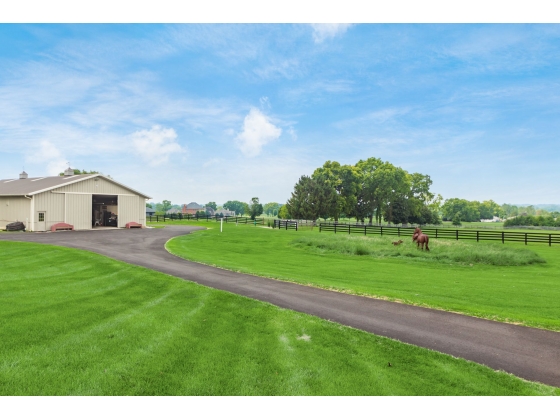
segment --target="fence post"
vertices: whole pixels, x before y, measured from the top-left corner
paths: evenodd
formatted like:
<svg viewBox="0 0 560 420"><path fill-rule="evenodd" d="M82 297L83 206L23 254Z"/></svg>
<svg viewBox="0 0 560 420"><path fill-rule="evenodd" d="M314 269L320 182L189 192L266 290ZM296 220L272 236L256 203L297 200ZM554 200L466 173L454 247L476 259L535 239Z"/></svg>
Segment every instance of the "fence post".
<svg viewBox="0 0 560 420"><path fill-rule="evenodd" d="M295 228L296 226L296 231L298 231L298 223L296 222Z"/></svg>
<svg viewBox="0 0 560 420"><path fill-rule="evenodd" d="M380 234L382 237L383 233L383 228L384 227L380 226Z"/></svg>
<svg viewBox="0 0 560 420"><path fill-rule="evenodd" d="M503 244L505 240L504 235L505 232L502 232L502 242Z"/></svg>
<svg viewBox="0 0 560 420"><path fill-rule="evenodd" d="M552 234L549 234L549 246L551 246L551 242Z"/></svg>
<svg viewBox="0 0 560 420"><path fill-rule="evenodd" d="M400 227L398 227L398 237L400 237Z"/></svg>
<svg viewBox="0 0 560 420"><path fill-rule="evenodd" d="M364 235L368 236L367 235L367 229L366 231L367 227L364 223Z"/></svg>
<svg viewBox="0 0 560 420"><path fill-rule="evenodd" d="M438 237L438 230L436 227L436 240Z"/></svg>
<svg viewBox="0 0 560 420"><path fill-rule="evenodd" d="M334 232L336 235L336 229L337 225L335 222L334 227Z"/></svg>
<svg viewBox="0 0 560 420"><path fill-rule="evenodd" d="M351 228L349 223L348 228L348 234L350 234L350 230Z"/></svg>
<svg viewBox="0 0 560 420"><path fill-rule="evenodd" d="M459 237L458 239L458 228L456 231L456 239L458 242Z"/></svg>
<svg viewBox="0 0 560 420"><path fill-rule="evenodd" d="M527 233L525 233L525 245L527 245Z"/></svg>
<svg viewBox="0 0 560 420"><path fill-rule="evenodd" d="M476 232L477 236L477 242L479 242L479 231Z"/></svg>
<svg viewBox="0 0 560 420"><path fill-rule="evenodd" d="M321 222L319 226L320 228L320 233L322 230L322 224Z"/></svg>

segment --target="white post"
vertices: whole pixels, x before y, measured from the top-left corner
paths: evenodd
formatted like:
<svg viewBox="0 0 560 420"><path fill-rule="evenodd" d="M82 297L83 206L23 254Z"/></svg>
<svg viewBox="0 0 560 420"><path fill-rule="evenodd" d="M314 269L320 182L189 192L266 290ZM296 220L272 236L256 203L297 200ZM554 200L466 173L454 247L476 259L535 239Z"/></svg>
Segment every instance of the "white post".
<svg viewBox="0 0 560 420"><path fill-rule="evenodd" d="M222 232L223 228L223 218L219 219L221 220L220 228L220 232Z"/></svg>

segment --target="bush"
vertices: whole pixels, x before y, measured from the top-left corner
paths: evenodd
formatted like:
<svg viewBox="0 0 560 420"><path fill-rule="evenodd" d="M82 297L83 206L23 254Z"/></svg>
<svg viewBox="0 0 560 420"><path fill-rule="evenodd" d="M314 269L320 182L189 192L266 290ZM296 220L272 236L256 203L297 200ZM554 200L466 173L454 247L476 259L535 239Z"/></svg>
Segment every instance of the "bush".
<svg viewBox="0 0 560 420"><path fill-rule="evenodd" d="M461 215L460 213L456 213L452 221L452 224L455 226L461 226Z"/></svg>

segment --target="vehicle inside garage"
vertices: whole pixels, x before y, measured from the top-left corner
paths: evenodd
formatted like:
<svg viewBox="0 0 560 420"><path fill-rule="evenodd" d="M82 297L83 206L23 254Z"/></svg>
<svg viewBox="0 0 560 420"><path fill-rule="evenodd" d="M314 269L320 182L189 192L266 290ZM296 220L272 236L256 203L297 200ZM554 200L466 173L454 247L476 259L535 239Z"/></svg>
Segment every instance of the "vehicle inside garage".
<svg viewBox="0 0 560 420"><path fill-rule="evenodd" d="M92 228L105 227L118 227L118 195L94 195L92 197Z"/></svg>

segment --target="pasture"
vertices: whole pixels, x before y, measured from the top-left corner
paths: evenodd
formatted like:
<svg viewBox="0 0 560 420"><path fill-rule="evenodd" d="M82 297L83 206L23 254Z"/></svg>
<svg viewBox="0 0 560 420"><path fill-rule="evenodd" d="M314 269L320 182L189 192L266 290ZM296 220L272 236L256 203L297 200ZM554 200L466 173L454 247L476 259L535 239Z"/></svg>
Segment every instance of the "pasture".
<svg viewBox="0 0 560 420"><path fill-rule="evenodd" d="M319 233L318 229L297 232L249 226L224 225L224 232L220 234L218 222L200 224L212 229L173 239L166 245L170 252L187 259L232 270L354 294L363 295L466 314L483 318L560 331L560 247L536 244L525 245L512 243L482 243L430 239L431 253L419 251L408 237L398 248L389 243L397 237L377 238L328 233ZM343 249L357 245L369 251L348 252ZM336 249L329 249L329 242Z"/></svg>
<svg viewBox="0 0 560 420"><path fill-rule="evenodd" d="M116 261L90 252L53 246L27 243L0 242L0 343L0 395L540 395L560 395L560 389L526 381L467 361L381 337L243 297L201 286L143 268Z"/></svg>

